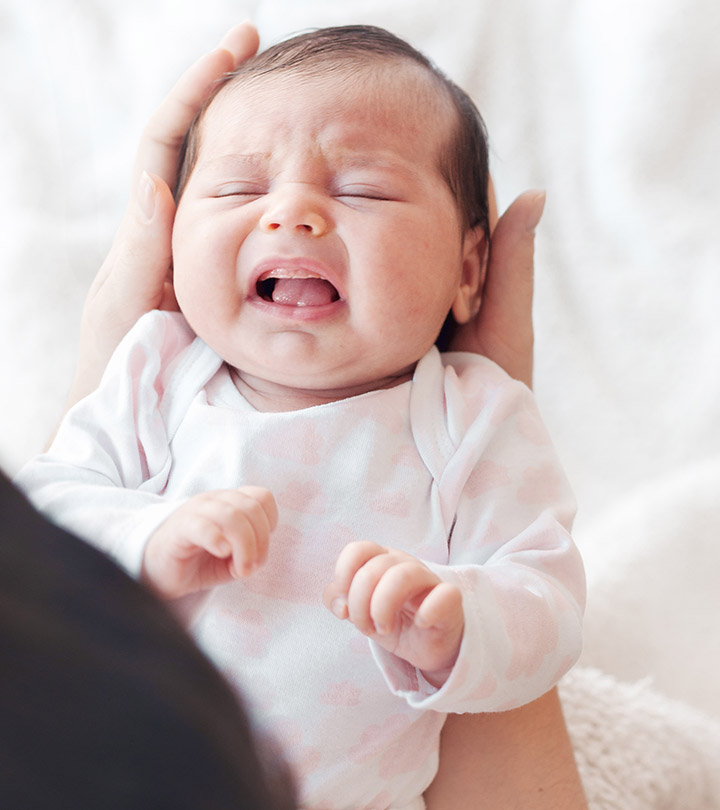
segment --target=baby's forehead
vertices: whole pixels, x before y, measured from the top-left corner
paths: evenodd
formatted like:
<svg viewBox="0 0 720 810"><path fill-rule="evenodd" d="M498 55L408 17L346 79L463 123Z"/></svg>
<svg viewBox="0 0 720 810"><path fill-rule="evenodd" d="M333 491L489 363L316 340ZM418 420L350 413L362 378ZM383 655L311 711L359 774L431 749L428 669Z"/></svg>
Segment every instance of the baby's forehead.
<svg viewBox="0 0 720 810"><path fill-rule="evenodd" d="M422 65L398 56L372 55L368 58L348 57L318 61L256 73L243 73L241 69L227 81L210 104L210 109L219 100L231 93L271 94L275 88L291 89L300 94L309 86L324 84L330 93L333 89L348 90L346 100L360 106L367 106L380 101L402 103L432 121L442 120L453 121L454 108L448 91L439 77Z"/></svg>
<svg viewBox="0 0 720 810"><path fill-rule="evenodd" d="M411 138L414 133L423 136L419 139L432 146L434 153L445 144L456 126L457 114L448 92L438 77L425 67L410 60L397 57L376 56L370 59L325 60L319 63L269 71L258 74L239 74L231 78L220 90L208 108L210 129L225 117L217 107L227 109L235 104L247 109L248 128L261 124L263 119L279 109L287 111L287 119L291 122L293 113L300 105L304 119L315 117L319 122L332 117L349 119L380 134L389 126L402 126ZM302 107L302 99L308 99L308 104Z"/></svg>

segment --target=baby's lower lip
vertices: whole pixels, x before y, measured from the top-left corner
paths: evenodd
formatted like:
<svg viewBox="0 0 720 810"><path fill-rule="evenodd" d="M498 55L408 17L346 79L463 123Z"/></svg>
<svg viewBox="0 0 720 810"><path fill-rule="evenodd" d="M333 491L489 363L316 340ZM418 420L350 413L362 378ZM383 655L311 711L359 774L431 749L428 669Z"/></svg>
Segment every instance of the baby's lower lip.
<svg viewBox="0 0 720 810"><path fill-rule="evenodd" d="M288 319L294 321L319 321L336 316L345 305L344 301L339 298L326 303L313 305L293 303L278 302L255 295L250 302L265 314L280 319Z"/></svg>

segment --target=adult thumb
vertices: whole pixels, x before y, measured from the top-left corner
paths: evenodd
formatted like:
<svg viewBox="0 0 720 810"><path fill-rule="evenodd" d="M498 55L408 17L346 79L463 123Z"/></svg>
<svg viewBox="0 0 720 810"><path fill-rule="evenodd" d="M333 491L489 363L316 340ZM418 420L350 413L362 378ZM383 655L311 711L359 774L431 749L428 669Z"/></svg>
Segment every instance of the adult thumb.
<svg viewBox="0 0 720 810"><path fill-rule="evenodd" d="M526 191L516 199L499 219L492 233L490 255L480 311L476 319L458 329L453 347L460 350L480 352L501 366L512 376L530 385L532 380L533 344L532 309L534 283L534 234L544 208L545 194L539 191Z"/></svg>
<svg viewBox="0 0 720 810"><path fill-rule="evenodd" d="M96 388L111 354L125 335L142 315L155 308L178 309L172 289L171 242L175 206L171 190L161 178L144 172L132 197L109 252L89 289L83 312L77 370L68 401L68 407Z"/></svg>
<svg viewBox="0 0 720 810"><path fill-rule="evenodd" d="M161 177L144 171L140 176L136 196L120 229L113 250L117 249L116 259L118 264L114 271L119 273L117 280L126 291L128 298L134 298L140 313L153 309L177 309L172 287L172 228L175 212L175 204L171 190Z"/></svg>
<svg viewBox="0 0 720 810"><path fill-rule="evenodd" d="M87 297L83 314L83 333L91 336L81 340L81 353L94 355L91 365L102 369L121 339L144 313L157 308L177 309L172 290L171 243L175 206L172 194L166 183L159 176L143 173L119 227L108 255L92 283Z"/></svg>

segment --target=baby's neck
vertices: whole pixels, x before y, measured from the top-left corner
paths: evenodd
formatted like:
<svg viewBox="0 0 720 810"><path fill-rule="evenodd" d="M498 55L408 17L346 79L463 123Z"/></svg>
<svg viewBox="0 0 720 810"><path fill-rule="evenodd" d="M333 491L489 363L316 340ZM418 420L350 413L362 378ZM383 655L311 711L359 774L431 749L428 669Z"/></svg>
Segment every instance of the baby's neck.
<svg viewBox="0 0 720 810"><path fill-rule="evenodd" d="M334 402L378 390L392 388L410 380L414 372L410 371L379 380L338 389L307 389L285 386L246 374L239 370L231 367L231 376L237 389L255 410L263 412L286 412L305 409Z"/></svg>

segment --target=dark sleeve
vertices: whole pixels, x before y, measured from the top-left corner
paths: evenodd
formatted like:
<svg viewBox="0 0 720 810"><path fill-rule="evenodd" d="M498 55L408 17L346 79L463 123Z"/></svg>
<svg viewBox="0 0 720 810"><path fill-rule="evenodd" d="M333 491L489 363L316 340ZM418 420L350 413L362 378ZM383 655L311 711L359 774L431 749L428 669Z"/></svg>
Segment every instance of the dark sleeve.
<svg viewBox="0 0 720 810"><path fill-rule="evenodd" d="M234 808L277 810L295 807L282 759L257 749L246 715L227 684L161 602L97 550L51 524L37 514L20 493L0 473L0 763L0 795L3 808L41 808L191 810Z"/></svg>

